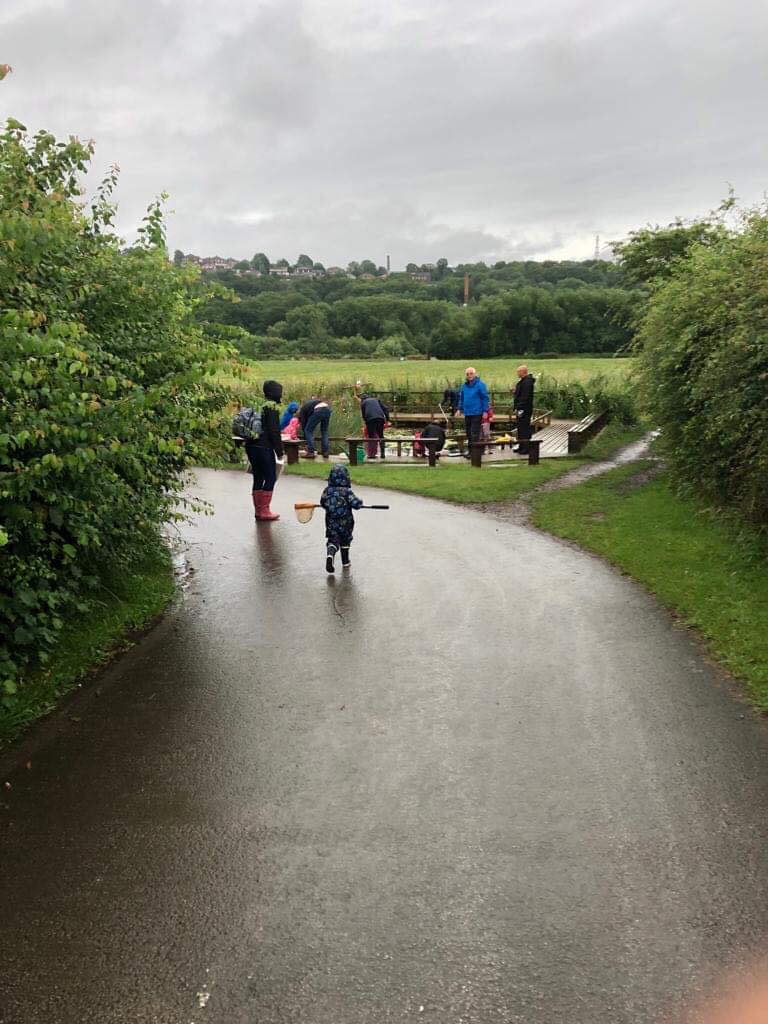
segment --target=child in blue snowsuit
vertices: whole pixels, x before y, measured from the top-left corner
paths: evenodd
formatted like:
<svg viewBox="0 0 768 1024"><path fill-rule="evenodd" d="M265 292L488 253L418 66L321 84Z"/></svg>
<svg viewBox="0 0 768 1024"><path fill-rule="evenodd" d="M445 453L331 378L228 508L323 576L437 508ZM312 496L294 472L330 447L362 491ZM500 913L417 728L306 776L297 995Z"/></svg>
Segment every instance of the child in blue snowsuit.
<svg viewBox="0 0 768 1024"><path fill-rule="evenodd" d="M341 551L342 566L350 566L349 548L353 538L354 524L353 510L362 507L363 501L352 492L349 474L345 467L337 466L330 471L327 486L321 495L320 504L326 511L326 534L327 546L326 569L328 573L335 573L334 560L337 551Z"/></svg>

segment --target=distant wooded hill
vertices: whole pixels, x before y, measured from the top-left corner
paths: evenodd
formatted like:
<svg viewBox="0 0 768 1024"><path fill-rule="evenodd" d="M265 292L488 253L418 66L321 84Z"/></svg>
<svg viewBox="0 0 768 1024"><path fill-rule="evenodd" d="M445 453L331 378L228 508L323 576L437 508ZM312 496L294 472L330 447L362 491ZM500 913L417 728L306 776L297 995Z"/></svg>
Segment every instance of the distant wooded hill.
<svg viewBox="0 0 768 1024"><path fill-rule="evenodd" d="M615 352L631 343L634 315L646 292L628 280L619 266L606 260L589 261L499 262L490 267L482 263L448 267L444 260L429 269L379 275L311 274L285 276L238 274L236 270L219 272L214 278L231 289L232 298L212 298L200 309L200 318L211 335L233 342L244 354L259 358L304 355L395 356L417 354L450 358L552 353ZM469 303L464 307L465 273L469 280Z"/></svg>

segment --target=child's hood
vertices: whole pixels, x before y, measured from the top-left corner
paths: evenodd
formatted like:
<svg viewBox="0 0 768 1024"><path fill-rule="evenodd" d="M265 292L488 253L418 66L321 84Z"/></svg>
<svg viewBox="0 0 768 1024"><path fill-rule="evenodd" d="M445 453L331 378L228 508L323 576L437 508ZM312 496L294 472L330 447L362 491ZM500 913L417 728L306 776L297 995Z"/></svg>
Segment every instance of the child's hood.
<svg viewBox="0 0 768 1024"><path fill-rule="evenodd" d="M344 466L336 466L331 471L329 475L328 482L328 486L340 488L342 487L351 488L351 482L348 471Z"/></svg>

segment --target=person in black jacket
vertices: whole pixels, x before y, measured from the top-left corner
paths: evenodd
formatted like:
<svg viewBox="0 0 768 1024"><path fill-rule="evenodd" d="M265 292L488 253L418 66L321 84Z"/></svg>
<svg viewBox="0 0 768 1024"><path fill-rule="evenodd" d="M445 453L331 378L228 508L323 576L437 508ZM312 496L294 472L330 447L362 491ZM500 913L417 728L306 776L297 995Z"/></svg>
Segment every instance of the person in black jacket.
<svg viewBox="0 0 768 1024"><path fill-rule="evenodd" d="M279 515L271 511L270 506L277 475L277 459L282 466L284 455L280 429L280 414L279 405L282 395L282 385L275 381L270 380L263 383L263 392L266 400L261 408L261 432L258 438L246 441L245 447L253 476L252 495L256 521L273 521L279 519Z"/></svg>
<svg viewBox="0 0 768 1024"><path fill-rule="evenodd" d="M518 381L515 388L513 405L517 418L517 431L518 445L513 451L522 454L528 454L528 442L532 435L531 419L534 407L534 391L535 379L524 364L517 368Z"/></svg>
<svg viewBox="0 0 768 1024"><path fill-rule="evenodd" d="M389 418L389 409L380 399L374 396L365 394L359 395L355 394L355 398L359 401L368 439L368 459L377 459L377 449L379 442L381 449L381 457L384 458L384 437L385 425Z"/></svg>
<svg viewBox="0 0 768 1024"><path fill-rule="evenodd" d="M450 411L450 416L454 417L459 405L459 396L460 392L458 388L450 387L450 386L443 391L442 406L443 408L447 406Z"/></svg>

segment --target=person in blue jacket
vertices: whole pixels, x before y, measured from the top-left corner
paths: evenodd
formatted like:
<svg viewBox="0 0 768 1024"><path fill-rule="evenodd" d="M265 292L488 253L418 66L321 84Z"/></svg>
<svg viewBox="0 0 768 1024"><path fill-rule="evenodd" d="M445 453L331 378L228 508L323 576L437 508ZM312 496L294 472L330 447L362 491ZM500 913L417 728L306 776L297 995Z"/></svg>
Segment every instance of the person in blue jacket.
<svg viewBox="0 0 768 1024"><path fill-rule="evenodd" d="M294 401L289 403L287 407L283 413L279 424L279 428L281 432L285 430L293 417L296 416L299 409L299 403Z"/></svg>
<svg viewBox="0 0 768 1024"><path fill-rule="evenodd" d="M490 407L490 400L487 388L483 381L479 378L474 367L468 367L465 372L465 382L460 389L458 406L459 412L464 416L466 433L469 446L474 441L480 441L482 416ZM470 451L468 446L468 456Z"/></svg>

